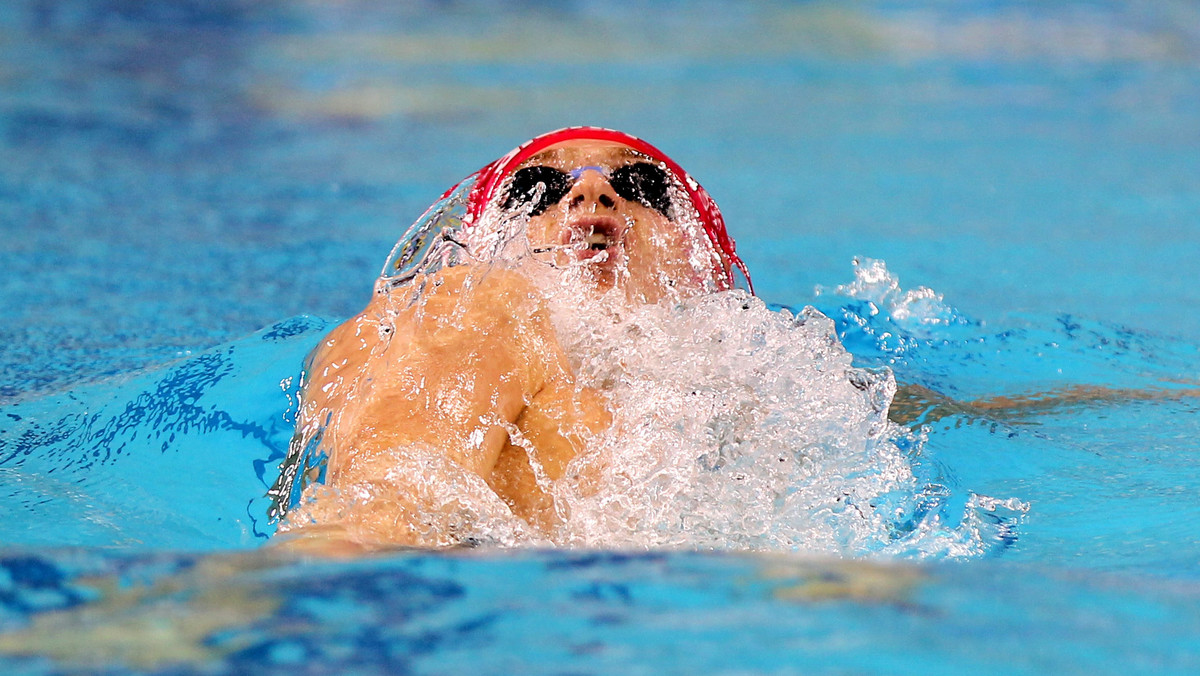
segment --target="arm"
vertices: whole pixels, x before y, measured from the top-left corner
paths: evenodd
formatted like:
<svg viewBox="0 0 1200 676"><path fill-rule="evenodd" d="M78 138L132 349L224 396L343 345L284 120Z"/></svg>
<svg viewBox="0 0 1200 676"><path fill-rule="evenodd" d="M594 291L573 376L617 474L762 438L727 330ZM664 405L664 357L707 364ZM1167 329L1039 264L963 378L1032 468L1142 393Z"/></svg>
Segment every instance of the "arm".
<svg viewBox="0 0 1200 676"><path fill-rule="evenodd" d="M493 478L502 458L513 453L510 432L531 446L538 464L559 476L589 432L607 425L607 412L599 398L588 390L577 391L540 296L525 279L512 273L453 268L434 278L420 304L400 303L379 294L362 314L334 331L314 356L293 450L322 429L321 446L328 453L327 487L312 486L308 494L327 496L302 508L280 530L310 529L315 522L328 535L378 543L433 544L419 529L424 522L455 511L455 504L492 505L530 518L515 507L527 499L520 490L503 493ZM363 496L348 502L347 493Z"/></svg>
<svg viewBox="0 0 1200 676"><path fill-rule="evenodd" d="M514 430L488 480L489 485L514 513L547 535L560 523L553 499L547 491L549 484L562 478L569 462L589 446L589 442L609 428L612 419L604 398L595 389L575 387L568 379L550 382L535 396L516 421Z"/></svg>

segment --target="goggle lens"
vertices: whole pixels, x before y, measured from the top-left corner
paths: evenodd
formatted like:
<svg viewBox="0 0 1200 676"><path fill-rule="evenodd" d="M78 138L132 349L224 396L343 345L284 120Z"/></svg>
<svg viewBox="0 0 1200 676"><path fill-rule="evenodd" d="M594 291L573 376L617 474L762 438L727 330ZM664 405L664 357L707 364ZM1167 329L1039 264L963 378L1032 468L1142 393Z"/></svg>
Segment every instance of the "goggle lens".
<svg viewBox="0 0 1200 676"><path fill-rule="evenodd" d="M514 174L503 206L507 211L519 207L528 209L531 216L539 216L559 202L568 194L577 180L571 173L546 165L536 165L517 170ZM615 193L625 200L636 202L667 216L670 206L670 178L663 168L648 162L634 162L617 168L606 175Z"/></svg>

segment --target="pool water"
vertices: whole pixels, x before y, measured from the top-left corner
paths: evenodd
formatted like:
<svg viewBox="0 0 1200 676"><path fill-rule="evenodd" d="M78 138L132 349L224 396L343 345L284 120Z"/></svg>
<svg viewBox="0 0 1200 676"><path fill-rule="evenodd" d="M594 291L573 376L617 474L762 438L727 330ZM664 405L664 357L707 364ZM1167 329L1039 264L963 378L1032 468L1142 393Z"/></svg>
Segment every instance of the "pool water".
<svg viewBox="0 0 1200 676"><path fill-rule="evenodd" d="M1200 290L1192 274L1200 233L1200 10L1188 2L649 3L401 3L18 1L0 6L0 672L103 672L674 673L1195 673L1200 670L1198 380ZM928 388L950 399L919 402L900 445L915 480L884 535L857 548L814 551L598 550L400 552L352 561L298 561L261 548L272 532L263 495L287 446L300 362L327 329L360 309L391 244L443 189L521 141L549 129L579 123L616 127L649 139L690 170L719 202L761 298L775 307L820 309L861 368L889 367L901 384ZM1020 398L1024 406L983 410L960 402Z"/></svg>

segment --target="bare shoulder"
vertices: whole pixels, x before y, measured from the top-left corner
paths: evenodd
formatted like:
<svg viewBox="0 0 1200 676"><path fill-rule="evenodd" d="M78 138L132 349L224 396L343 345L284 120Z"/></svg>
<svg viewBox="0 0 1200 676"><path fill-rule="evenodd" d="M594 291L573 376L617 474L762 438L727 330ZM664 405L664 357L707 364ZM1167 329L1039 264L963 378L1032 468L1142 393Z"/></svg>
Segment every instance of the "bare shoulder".
<svg viewBox="0 0 1200 676"><path fill-rule="evenodd" d="M416 292L422 294L421 302L414 304L427 312L470 312L499 313L518 318L525 318L545 312L546 304L544 296L532 281L520 273L511 270L486 266L471 266L463 265L442 270L419 281Z"/></svg>
<svg viewBox="0 0 1200 676"><path fill-rule="evenodd" d="M466 320L476 320L489 316L527 318L545 312L545 302L533 283L525 277L510 270L486 268L482 266L455 266L421 278L397 289L376 292L362 311L333 329L321 342L309 357L309 365L327 362L349 354L369 353L382 342L391 342L393 335L408 333L420 328L461 328Z"/></svg>

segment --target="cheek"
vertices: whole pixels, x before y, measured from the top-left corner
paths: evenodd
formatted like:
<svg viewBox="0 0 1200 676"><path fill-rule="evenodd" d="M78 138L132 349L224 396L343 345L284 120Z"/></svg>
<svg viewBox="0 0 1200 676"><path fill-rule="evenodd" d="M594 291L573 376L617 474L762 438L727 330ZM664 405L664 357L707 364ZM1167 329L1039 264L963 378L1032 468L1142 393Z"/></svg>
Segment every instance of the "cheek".
<svg viewBox="0 0 1200 676"><path fill-rule="evenodd" d="M554 211L550 210L538 216L530 218L526 226L526 237L528 242L534 245L552 243L557 243L561 220Z"/></svg>
<svg viewBox="0 0 1200 676"><path fill-rule="evenodd" d="M687 263L689 251L687 239L677 226L663 219L643 219L632 229L627 237L627 251L632 263L635 259L638 264L647 267L672 270Z"/></svg>
<svg viewBox="0 0 1200 676"><path fill-rule="evenodd" d="M667 285L677 294L688 296L707 291L716 283L713 270L697 269L697 263L693 258L694 248L698 243L678 226L661 218L643 228L635 228L627 239L628 270L631 276L639 285L657 288Z"/></svg>

